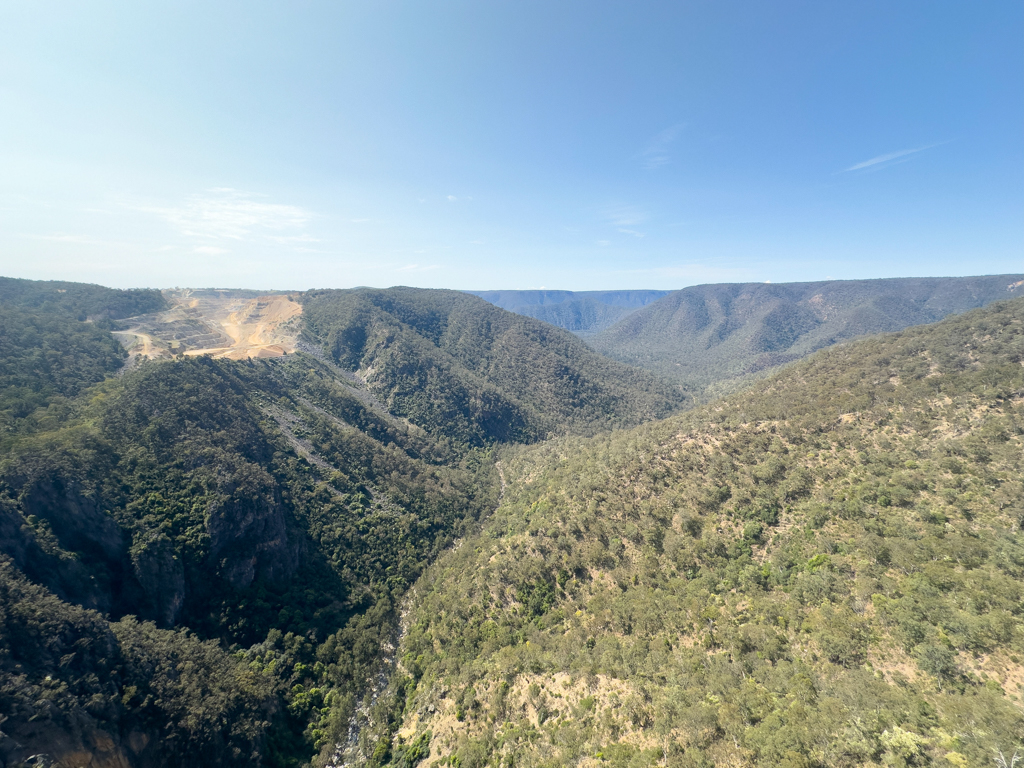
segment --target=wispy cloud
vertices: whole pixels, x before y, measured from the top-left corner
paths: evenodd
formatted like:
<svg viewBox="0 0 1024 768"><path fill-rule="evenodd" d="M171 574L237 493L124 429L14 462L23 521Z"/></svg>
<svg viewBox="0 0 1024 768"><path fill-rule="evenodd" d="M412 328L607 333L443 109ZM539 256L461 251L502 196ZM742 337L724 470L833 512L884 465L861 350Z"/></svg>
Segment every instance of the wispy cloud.
<svg viewBox="0 0 1024 768"><path fill-rule="evenodd" d="M254 236L301 229L313 218L313 214L298 206L264 202L253 195L229 188L217 188L191 197L180 206L166 207L150 207L140 209L159 216L178 228L183 235L208 239L244 240Z"/></svg>
<svg viewBox="0 0 1024 768"><path fill-rule="evenodd" d="M605 210L604 215L607 221L612 225L616 227L629 227L644 223L650 218L648 212L638 207L629 205L622 205L609 208Z"/></svg>
<svg viewBox="0 0 1024 768"><path fill-rule="evenodd" d="M646 233L637 229L637 225L641 225L650 219L650 214L644 209L631 205L619 205L605 209L603 215L608 224L615 228L618 233L638 238L644 238Z"/></svg>
<svg viewBox="0 0 1024 768"><path fill-rule="evenodd" d="M646 169L655 169L671 163L670 146L678 137L686 126L685 123L680 122L661 131L651 139L646 148L640 153L639 157L641 166Z"/></svg>
<svg viewBox="0 0 1024 768"><path fill-rule="evenodd" d="M876 167L880 167L909 156L935 147L946 142L941 142L915 148L907 149L880 155L865 161L855 164L843 170L847 172L856 171Z"/></svg>
<svg viewBox="0 0 1024 768"><path fill-rule="evenodd" d="M194 249L194 253L209 255L219 255L230 252L227 249L214 246L201 246Z"/></svg>

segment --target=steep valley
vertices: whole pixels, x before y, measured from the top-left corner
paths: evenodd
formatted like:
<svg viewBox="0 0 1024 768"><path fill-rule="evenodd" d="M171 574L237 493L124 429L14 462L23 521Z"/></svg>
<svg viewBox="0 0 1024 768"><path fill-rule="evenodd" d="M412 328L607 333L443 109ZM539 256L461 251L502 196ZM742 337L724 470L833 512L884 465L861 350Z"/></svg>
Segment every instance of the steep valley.
<svg viewBox="0 0 1024 768"><path fill-rule="evenodd" d="M494 508L500 490L492 452L502 441L593 430L606 423L636 424L680 406L684 398L649 375L599 357L568 333L453 292L348 292L300 297L318 324L306 323L300 344L298 305L289 297L134 294L87 286L15 285L24 295L52 298L4 305L5 424L0 472L0 548L5 562L0 666L5 688L0 759L13 766L37 753L69 765L91 760L133 765L295 765L330 760L396 622L396 606L423 567ZM160 341L155 352L128 357L110 335L127 325ZM290 325L292 354L264 356ZM110 307L145 303L150 313L120 318Z"/></svg>
<svg viewBox="0 0 1024 768"><path fill-rule="evenodd" d="M580 291L540 290L510 290L476 291L472 293L506 310L538 319L566 329L583 337L599 332L666 295L668 291L656 290Z"/></svg>
<svg viewBox="0 0 1024 768"><path fill-rule="evenodd" d="M1024 737L1024 541L1024 299L927 326L826 351L738 395L682 416L585 441L570 437L502 454L509 486L498 509L460 549L446 554L420 579L389 707L381 707L379 738L393 750L429 740L432 750L423 765L768 766L984 765L1018 747Z"/></svg>
<svg viewBox="0 0 1024 768"><path fill-rule="evenodd" d="M0 766L424 766L858 766L981 766L1024 741L1024 543L1024 299L1007 300L934 324L823 349L727 398L693 408L704 392L600 355L568 331L458 292L401 288L310 292L120 291L90 285L1 280L0 303Z"/></svg>

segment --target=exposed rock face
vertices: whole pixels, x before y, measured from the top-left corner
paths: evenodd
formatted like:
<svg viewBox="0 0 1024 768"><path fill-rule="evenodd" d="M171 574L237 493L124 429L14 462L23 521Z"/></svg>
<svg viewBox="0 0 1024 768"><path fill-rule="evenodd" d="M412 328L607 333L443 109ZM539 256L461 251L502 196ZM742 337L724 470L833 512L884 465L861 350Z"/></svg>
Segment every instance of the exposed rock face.
<svg viewBox="0 0 1024 768"><path fill-rule="evenodd" d="M215 642L204 642L191 633L168 631L130 617L112 623L100 614L66 603L26 577L6 557L0 556L0 681L0 768L47 767L161 768L172 765L188 768L210 765L238 768L254 763L273 704L271 682L238 661ZM166 544L156 536L141 549L159 564Z"/></svg>
<svg viewBox="0 0 1024 768"><path fill-rule="evenodd" d="M29 721L8 732L0 732L0 768L28 765L51 766L55 768L149 768L158 764L147 758L147 746L154 740L148 735L136 731L124 740L92 725L85 723L68 724L68 728L57 728L53 722Z"/></svg>
<svg viewBox="0 0 1024 768"><path fill-rule="evenodd" d="M126 559L124 534L115 521L98 507L95 496L87 493L74 481L55 473L31 478L18 478L14 490L20 492L18 502L6 501L0 509L0 551L12 558L26 574L64 599L103 612L110 612L117 602L123 585Z"/></svg>
<svg viewBox="0 0 1024 768"><path fill-rule="evenodd" d="M131 551L131 557L134 573L142 592L141 615L152 617L161 627L173 627L185 602L185 576L183 562L177 555L172 541L163 533L149 533L137 536Z"/></svg>
<svg viewBox="0 0 1024 768"><path fill-rule="evenodd" d="M54 475L31 484L22 491L21 500L25 513L45 519L49 522L62 547L67 550L80 553L85 557L109 563L118 562L123 556L125 545L124 535L116 521L99 509L96 493L87 493L77 482Z"/></svg>
<svg viewBox="0 0 1024 768"><path fill-rule="evenodd" d="M238 474L244 475L223 483L220 489L224 495L221 501L211 503L207 511L207 530L210 537L209 562L220 576L236 589L245 589L258 577L275 584L291 576L297 565L297 553L289 542L285 510L279 499L275 481L258 466L251 464L240 469Z"/></svg>
<svg viewBox="0 0 1024 768"><path fill-rule="evenodd" d="M89 608L100 609L110 604L109 595L103 590L80 560L65 551L41 545L26 519L13 504L0 502L0 553L8 556L29 577L48 588L63 599Z"/></svg>
<svg viewBox="0 0 1024 768"><path fill-rule="evenodd" d="M44 585L64 600L114 616L133 614L167 628L175 625L189 601L184 561L174 541L162 530L135 532L134 540L103 508L97 490L83 488L59 470L50 469L29 477L21 477L13 489L19 498L0 501L0 553L7 554L32 580ZM288 515L275 480L257 464L226 469L218 489L220 497L208 505L206 519L209 547L206 562L233 589L246 589L258 578L277 584L291 576L297 567L300 543L288 535Z"/></svg>

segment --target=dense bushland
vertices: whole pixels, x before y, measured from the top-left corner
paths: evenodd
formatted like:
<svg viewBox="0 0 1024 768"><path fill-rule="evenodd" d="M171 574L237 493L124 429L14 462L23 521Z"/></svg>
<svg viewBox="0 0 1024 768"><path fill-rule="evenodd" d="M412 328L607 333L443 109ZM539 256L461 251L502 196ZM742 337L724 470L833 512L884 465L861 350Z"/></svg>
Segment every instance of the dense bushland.
<svg viewBox="0 0 1024 768"><path fill-rule="evenodd" d="M51 315L0 305L0 431L0 440L26 427L25 418L40 408L75 397L88 387L100 381L122 366L125 356L124 351L105 329L60 314Z"/></svg>
<svg viewBox="0 0 1024 768"><path fill-rule="evenodd" d="M379 706L377 738L389 742L392 727L405 742L430 730L432 758L454 765L766 766L983 765L1024 742L1024 542L1024 299L919 328L824 351L739 395L661 422L587 440L568 438L501 454L508 486L502 504L477 535L432 566L419 583L390 698Z"/></svg>
<svg viewBox="0 0 1024 768"><path fill-rule="evenodd" d="M399 664L361 736L363 758L378 766L521 764L698 765L975 765L1024 739L1021 708L1024 584L1022 436L1024 432L1024 307L1010 302L929 327L830 349L727 401L627 431L598 430L640 424L687 403L677 389L592 353L570 334L455 292L414 290L314 292L305 297L306 336L327 351L250 362L192 358L142 364L114 378L123 360L105 319L158 308L160 294L0 280L0 412L0 759L14 765L39 751L145 765L324 765L340 742L405 612Z"/></svg>
<svg viewBox="0 0 1024 768"><path fill-rule="evenodd" d="M426 565L496 504L499 482L486 443L538 437L541 423L550 426L596 391L638 414L652 401L664 407L675 395L627 392L631 373L621 365L603 362L569 335L548 346L547 327L535 323L528 344L512 331L498 341L475 338L480 329L430 292L414 292L391 308L416 327L408 354L389 357L399 378L433 360L449 366L437 373L430 407L417 411L391 392L385 404L330 364L302 354L279 360L234 362L201 358L142 364L117 379L111 377L125 359L103 319L148 306L154 298L92 287L11 281L2 314L8 433L0 463L0 548L15 569L36 584L45 617L59 606L91 609L93 631L113 632L126 621L152 622L140 638L161 638L163 629L186 628L200 641L231 652L254 673L262 713L247 732L267 765L301 765L343 739L349 718L395 624L398 602ZM38 722L51 730L19 730L30 743L68 727L98 693L75 689ZM130 707L91 722L124 752L139 727ZM162 643L137 642L136 667L173 671L185 663ZM54 657L21 664L29 692L55 677ZM195 728L208 730L220 715L201 689L193 689ZM471 371L427 338L470 360L492 343L493 364L481 373ZM466 396L462 421L436 406L453 388ZM137 738L150 739L162 760L176 753L167 734L158 738L152 722ZM523 415L524 432L502 428L488 403ZM235 760L236 746L208 744L209 760ZM557 428L590 428L603 402L590 405L585 418ZM132 699L131 684L115 678L110 694ZM515 326L519 319L465 296L484 310ZM528 406L502 393L492 381L519 395L529 393ZM24 709L10 715L9 732L19 729ZM339 308L322 300L320 311L330 318ZM419 752L411 748L394 752L407 761ZM542 393L528 392L525 382L542 383ZM639 381L658 390L644 373Z"/></svg>
<svg viewBox="0 0 1024 768"><path fill-rule="evenodd" d="M62 281L38 281L0 277L0 305L38 311L47 314L59 314L81 321L89 319L118 319L157 311L166 307L166 303L160 291L149 289L120 290L97 285Z"/></svg>
<svg viewBox="0 0 1024 768"><path fill-rule="evenodd" d="M59 747L66 752L88 752L124 733L125 751L135 760L152 764L173 755L174 764L184 766L247 766L258 760L274 702L270 678L252 670L242 659L227 654L216 642L203 642L187 631L166 631L128 617L112 624L97 613L60 601L45 589L26 580L6 559L0 559L0 693L0 752L17 752L17 743L28 740L48 750Z"/></svg>
<svg viewBox="0 0 1024 768"><path fill-rule="evenodd" d="M47 418L52 425L68 417L69 400L120 368L127 355L110 334L109 320L161 308L165 302L159 291L145 290L128 291L75 283L36 281L0 278L0 446L13 434L37 428L39 418ZM39 410L49 406L49 412Z"/></svg>
<svg viewBox="0 0 1024 768"><path fill-rule="evenodd" d="M434 556L495 502L498 484L491 462L480 452L455 449L371 406L322 364L304 355L281 360L236 362L200 358L142 365L120 378L94 387L70 424L21 436L0 461L0 546L24 574L49 590L51 608L65 601L100 611L110 622L133 615L162 627L187 627L201 640L218 641L259 677L268 726L255 729L254 742L268 765L300 765L344 735L347 719L393 625L396 602ZM182 663L161 642L140 642L136 664L177 669ZM23 666L30 691L58 672L49 656ZM81 690L55 703L54 722L65 722L94 695ZM211 728L218 715L201 689L194 689L198 728ZM113 735L127 744L132 718L113 717L122 729ZM122 697L133 683L114 680L114 687ZM166 755L174 755L173 742L166 742Z"/></svg>

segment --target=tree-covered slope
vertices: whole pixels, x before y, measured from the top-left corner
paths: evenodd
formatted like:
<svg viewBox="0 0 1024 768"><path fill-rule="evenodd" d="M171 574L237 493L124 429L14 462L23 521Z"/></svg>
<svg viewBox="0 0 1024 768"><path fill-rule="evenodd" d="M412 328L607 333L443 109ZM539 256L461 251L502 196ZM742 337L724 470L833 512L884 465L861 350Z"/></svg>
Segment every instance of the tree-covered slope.
<svg viewBox="0 0 1024 768"><path fill-rule="evenodd" d="M59 305L44 284L0 305L0 363L6 412L0 454L0 766L19 766L30 757L133 766L336 764L362 696L390 668L381 659L404 612L409 625L391 695L366 699L377 726L361 734L369 762L406 767L450 755L452 764L578 762L767 765L971 764L1020 738L1021 624L1021 401L1023 397L1020 303L824 352L740 397L635 430L510 449L497 443L635 424L671 409L681 398L652 377L599 357L563 330L505 312L463 293L406 290L315 292L305 302L308 338L327 349L270 360L181 359L147 363L115 377L123 358L106 329L122 294L86 285L77 304ZM404 722L400 738L378 738Z"/></svg>
<svg viewBox="0 0 1024 768"><path fill-rule="evenodd" d="M511 312L535 318L566 329L582 336L597 333L636 311L666 295L668 291L652 290L585 291L540 290L495 290L468 292Z"/></svg>
<svg viewBox="0 0 1024 768"><path fill-rule="evenodd" d="M428 764L544 766L972 766L991 765L999 749L1009 757L1024 739L1024 345L1023 299L997 304L931 325L830 348L731 398L665 421L587 440L568 438L503 453L505 491L501 505L478 533L432 566L416 586L392 689L377 707L378 731L364 734L366 754L429 752Z"/></svg>
<svg viewBox="0 0 1024 768"><path fill-rule="evenodd" d="M225 652L216 642L203 642L188 632L162 630L129 617L113 624L95 612L62 602L42 587L28 581L5 557L0 562L0 765L51 765L54 758L66 760L61 765L117 765L248 766L257 762L275 700L271 678Z"/></svg>
<svg viewBox="0 0 1024 768"><path fill-rule="evenodd" d="M0 552L6 617L0 633L0 666L11 698L1 713L0 762L14 765L38 752L58 761L79 753L134 766L199 764L293 766L331 760L396 624L399 601L427 564L495 506L500 482L489 454L480 445L638 421L666 412L682 399L649 375L601 358L564 331L492 307L479 299L452 292L348 292L310 297L306 308L338 360L365 374L371 388L315 351L274 360L177 359L120 370L124 354L109 334L109 317L154 308L99 287L9 282L11 299L0 308L5 431L0 450ZM25 637L50 637L40 654L24 647ZM229 718L239 729L215 736Z"/></svg>
<svg viewBox="0 0 1024 768"><path fill-rule="evenodd" d="M72 398L120 368L126 356L125 352L107 330L92 323L84 322L60 313L48 313L0 304L0 442L23 427L21 421L38 409L51 404L57 399Z"/></svg>
<svg viewBox="0 0 1024 768"><path fill-rule="evenodd" d="M46 406L52 406L50 417L64 417L67 401L120 368L127 355L110 333L109 320L143 312L153 311L164 306L164 299L157 290L120 290L79 283L0 278L0 445L12 434L26 429L25 417Z"/></svg>
<svg viewBox="0 0 1024 768"><path fill-rule="evenodd" d="M1024 295L1024 275L1001 275L980 277L883 279L780 284L727 284L695 286L674 292L587 340L593 348L616 359L663 374L696 391L722 392L734 390L742 383L829 345L863 335L895 331L917 324L929 323L994 301Z"/></svg>
<svg viewBox="0 0 1024 768"><path fill-rule="evenodd" d="M83 321L89 318L118 319L158 311L167 305L160 291L149 289L122 290L91 284L60 281L39 281L0 277L0 306L38 310L49 314L60 313Z"/></svg>
<svg viewBox="0 0 1024 768"><path fill-rule="evenodd" d="M499 309L477 297L454 291L396 288L309 292L302 300L306 331L325 348L336 363L362 376L371 392L392 411L431 432L474 446L497 442L531 442L553 434L633 425L666 415L684 404L682 393L653 376L597 355L568 331Z"/></svg>
<svg viewBox="0 0 1024 768"><path fill-rule="evenodd" d="M87 389L69 409L71 419L60 426L39 418L0 455L0 552L8 564L0 579L15 594L10 610L34 615L25 631L6 619L0 630L0 648L12 648L2 674L14 697L1 729L0 758L12 765L38 752L58 761L83 748L98 760L109 752L134 765L301 765L345 738L347 723L394 622L397 602L425 565L495 503L498 481L492 466L480 452L453 449L379 409L365 393L341 381L338 371L303 354L278 360L237 362L204 358L151 363ZM59 638L51 651L25 661L24 632L44 636L52 625ZM152 673L186 689L146 692L138 678ZM206 686L186 679L205 665L225 667ZM234 718L244 733L241 742L201 735L220 732ZM188 721L180 730L159 724L166 714ZM106 650L76 657L76 648L95 644ZM248 696L244 716L224 714ZM157 628L192 630L197 640Z"/></svg>

